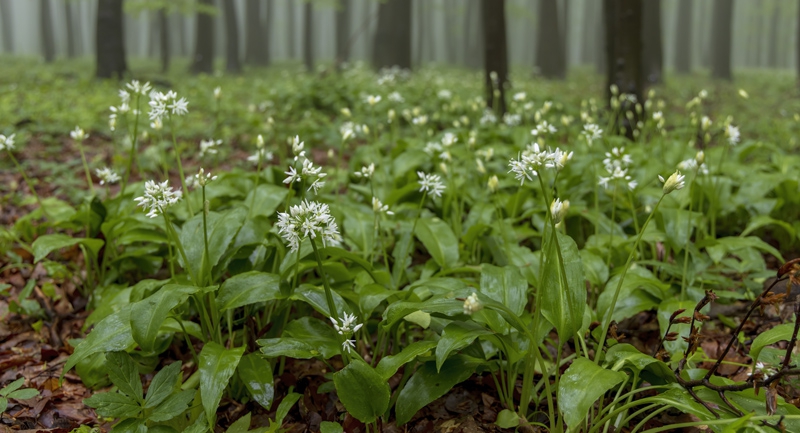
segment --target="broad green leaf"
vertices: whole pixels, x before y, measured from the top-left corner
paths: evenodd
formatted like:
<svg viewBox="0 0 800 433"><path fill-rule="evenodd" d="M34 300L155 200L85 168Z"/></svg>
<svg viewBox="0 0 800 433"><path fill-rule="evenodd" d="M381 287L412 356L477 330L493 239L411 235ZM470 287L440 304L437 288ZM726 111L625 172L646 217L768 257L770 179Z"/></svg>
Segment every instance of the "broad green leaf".
<svg viewBox="0 0 800 433"><path fill-rule="evenodd" d="M122 420L112 428L112 433L147 433L148 429L146 425L146 420L144 419L132 418Z"/></svg>
<svg viewBox="0 0 800 433"><path fill-rule="evenodd" d="M231 377L234 373L244 351L244 346L232 349L227 349L216 342L207 342L199 355L200 387L201 399L209 425L215 425L216 411L219 403Z"/></svg>
<svg viewBox="0 0 800 433"><path fill-rule="evenodd" d="M193 389L188 389L171 395L155 408L155 410L150 414L149 419L155 422L162 422L167 421L181 414L187 410L190 403L194 400L196 391ZM216 412L216 406L213 411Z"/></svg>
<svg viewBox="0 0 800 433"><path fill-rule="evenodd" d="M444 297L434 297L421 302L410 302L404 301L391 303L384 311L383 316L384 319L381 324L384 329L388 329L400 320L404 319L407 315L417 311L423 311L429 313L439 313L449 316L453 316L459 314L463 314L463 302L454 298ZM470 295L464 294L465 297Z"/></svg>
<svg viewBox="0 0 800 433"><path fill-rule="evenodd" d="M647 311L658 306L665 297L670 286L657 278L647 269L641 266L632 267L627 273L621 287L611 320L619 321L643 311ZM621 274L617 274L606 283L603 291L598 298L596 311L604 313L609 309L612 298L620 280Z"/></svg>
<svg viewBox="0 0 800 433"><path fill-rule="evenodd" d="M586 249L580 250L580 253L586 278L590 283L596 287L603 287L606 283L609 277L609 268L605 263L603 259Z"/></svg>
<svg viewBox="0 0 800 433"><path fill-rule="evenodd" d="M413 323L419 326L424 329L426 329L430 326L431 322L431 317L430 313L418 310L409 314L404 317L404 320L408 322Z"/></svg>
<svg viewBox="0 0 800 433"><path fill-rule="evenodd" d="M283 332L286 337L302 341L319 352L323 358L327 359L340 354L340 340L332 326L312 317L306 316L288 323Z"/></svg>
<svg viewBox="0 0 800 433"><path fill-rule="evenodd" d="M321 353L314 347L301 340L291 338L284 337L280 338L259 339L257 342L261 347L260 351L265 356L270 358L284 356L297 359L309 359L321 356Z"/></svg>
<svg viewBox="0 0 800 433"><path fill-rule="evenodd" d="M561 377L558 390L559 409L563 415L569 431L577 431L581 428L583 420L587 417L589 410L600 397L627 378L625 373L608 370L598 366L586 358L577 358Z"/></svg>
<svg viewBox="0 0 800 433"><path fill-rule="evenodd" d="M274 274L256 271L252 271L234 276L222 283L216 298L216 305L220 312L247 305L264 302L281 298L280 286L280 277Z"/></svg>
<svg viewBox="0 0 800 433"><path fill-rule="evenodd" d="M15 390L6 396L10 399L24 400L33 398L39 395L39 391L35 389L28 388L24 389Z"/></svg>
<svg viewBox="0 0 800 433"><path fill-rule="evenodd" d="M131 309L127 307L108 316L98 323L82 342L76 348L65 364L63 371L65 373L72 369L78 362L95 353L125 350L135 344L132 334L130 322Z"/></svg>
<svg viewBox="0 0 800 433"><path fill-rule="evenodd" d="M451 268L457 265L459 257L458 246L458 242L455 235L449 225L437 217L431 218L420 218L417 222L415 234L438 265L443 268Z"/></svg>
<svg viewBox="0 0 800 433"><path fill-rule="evenodd" d="M344 368L333 375L334 383L340 400L348 412L354 417L365 424L373 422L388 409L390 394L389 384L370 366L357 357Z"/></svg>
<svg viewBox="0 0 800 433"><path fill-rule="evenodd" d="M389 290L378 284L368 284L361 287L356 287L354 290L358 296L358 304L362 314L364 317L368 317L377 306L387 298L398 293L395 291Z"/></svg>
<svg viewBox="0 0 800 433"><path fill-rule="evenodd" d="M556 232L563 262L563 267L566 274L563 278L555 243L552 240L552 230L545 230L545 236L549 238L546 258L543 271L543 283L541 288L542 313L547 320L554 325L561 340L565 341L571 338L581 328L583 321L583 314L586 307L586 289L581 258L577 246L572 238L566 235Z"/></svg>
<svg viewBox="0 0 800 433"><path fill-rule="evenodd" d="M501 428L508 429L513 429L519 426L520 422L520 418L518 414L508 409L504 409L498 413L497 418L495 424Z"/></svg>
<svg viewBox="0 0 800 433"><path fill-rule="evenodd" d="M181 370L181 362L174 362L168 366L161 369L153 378L148 389L145 401L145 408L151 408L160 405L177 387Z"/></svg>
<svg viewBox="0 0 800 433"><path fill-rule="evenodd" d="M254 204L250 214L258 215L270 216L275 212L284 200L289 190L284 187L262 183L254 190L249 192L244 201L247 205ZM255 201L253 196L255 193Z"/></svg>
<svg viewBox="0 0 800 433"><path fill-rule="evenodd" d="M322 421L320 424L320 433L343 433L343 427L339 423L326 421Z"/></svg>
<svg viewBox="0 0 800 433"><path fill-rule="evenodd" d="M507 266L502 268L487 264L483 264L481 268L480 291L489 297L503 304L516 314L520 315L525 311L525 307L527 303L527 293L528 285L526 280L516 267Z"/></svg>
<svg viewBox="0 0 800 433"><path fill-rule="evenodd" d="M417 411L445 394L454 386L470 377L479 363L476 359L461 355L456 355L446 360L438 374L435 362L428 362L424 364L414 373L400 393L395 406L397 425L402 425L409 421Z"/></svg>
<svg viewBox="0 0 800 433"><path fill-rule="evenodd" d="M374 250L374 219L372 215L367 215L352 208L345 216L343 226L346 237L356 247L355 250L364 254L368 254Z"/></svg>
<svg viewBox="0 0 800 433"><path fill-rule="evenodd" d="M112 392L96 393L88 398L83 400L84 404L95 409L99 416L113 418L128 418L138 416L141 410L141 406L133 399L122 394Z"/></svg>
<svg viewBox="0 0 800 433"><path fill-rule="evenodd" d="M410 227L407 231L402 231L396 235L397 239L395 246L392 252L392 257L394 260L392 271L392 279L396 287L399 285L410 263L409 255L413 246L413 237L410 232Z"/></svg>
<svg viewBox="0 0 800 433"><path fill-rule="evenodd" d="M143 390L138 370L132 358L127 352L119 351L114 351L106 353L106 367L108 371L110 380L116 385L120 392L133 399L138 402L142 402L143 398Z"/></svg>
<svg viewBox="0 0 800 433"><path fill-rule="evenodd" d="M630 344L617 344L608 349L604 360L608 368L614 371L619 371L623 368L627 367L641 372L647 369L651 371L661 379L666 382L675 382L674 374L667 364L649 355L643 353Z"/></svg>
<svg viewBox="0 0 800 433"><path fill-rule="evenodd" d="M767 215L758 215L750 219L750 220L746 228L742 232L740 236L742 237L746 237L754 231L760 228L771 225L776 225L784 229L789 237L793 239L796 238L796 229L784 221L772 218Z"/></svg>
<svg viewBox="0 0 800 433"><path fill-rule="evenodd" d="M437 341L425 340L412 343L401 350L401 352L395 355L392 355L381 358L376 368L376 372L386 381L390 378L404 365L414 360L418 356L426 354L437 345Z"/></svg>
<svg viewBox="0 0 800 433"><path fill-rule="evenodd" d="M706 247L707 251L715 263L719 263L726 254L741 249L751 247L770 254L777 258L780 263L786 262L779 251L759 238L754 236L747 237L728 237L716 239L713 245Z"/></svg>
<svg viewBox="0 0 800 433"><path fill-rule="evenodd" d="M274 399L274 388L272 367L269 362L257 353L252 353L243 356L237 368L237 373L240 379L247 389L252 399L265 409L269 410Z"/></svg>
<svg viewBox="0 0 800 433"><path fill-rule="evenodd" d="M24 383L25 377L21 377L7 385L0 390L0 396L8 396L12 392L22 387Z"/></svg>
<svg viewBox="0 0 800 433"><path fill-rule="evenodd" d="M792 336L795 324L793 323L787 323L776 326L769 330L758 335L753 341L750 348L750 357L752 358L754 365L758 360L759 355L763 348L779 341L789 341Z"/></svg>
<svg viewBox="0 0 800 433"><path fill-rule="evenodd" d="M692 212L683 209L669 208L659 208L659 218L661 218L666 239L672 249L676 251L683 250L694 228L699 222L703 215L698 212Z"/></svg>
<svg viewBox="0 0 800 433"><path fill-rule="evenodd" d="M461 349L472 343L478 336L490 334L493 333L479 324L472 321L464 322L454 321L447 325L443 331L440 339L437 344L436 351L436 362L437 372L440 372L443 364L452 351Z"/></svg>
<svg viewBox="0 0 800 433"><path fill-rule="evenodd" d="M96 256L104 244L103 240L97 239L72 237L64 234L51 234L38 237L31 245L34 256L34 263L37 263L50 253L56 250L80 244L84 246Z"/></svg>
<svg viewBox="0 0 800 433"><path fill-rule="evenodd" d="M152 295L138 302L131 305L130 323L133 338L139 345L144 352L154 352L156 339L160 329L172 309L185 302L189 295L196 293L201 288L194 286L170 284L164 286Z"/></svg>
<svg viewBox="0 0 800 433"><path fill-rule="evenodd" d="M324 288L315 286L308 284L304 284L294 290L289 299L302 301L309 304L320 313L327 317L331 317ZM345 300L334 290L332 290L332 296L336 307L340 316L346 312L351 314L351 311Z"/></svg>
<svg viewBox="0 0 800 433"><path fill-rule="evenodd" d="M207 264L205 258L205 248L203 218L202 211L184 224L179 236L185 252L188 263L183 263L183 257L179 256L181 263L190 273L194 282L201 281L203 273L208 271L208 267L214 267L225 253L242 226L247 215L247 209L243 207L238 207L223 213L209 212L206 217L209 259Z"/></svg>

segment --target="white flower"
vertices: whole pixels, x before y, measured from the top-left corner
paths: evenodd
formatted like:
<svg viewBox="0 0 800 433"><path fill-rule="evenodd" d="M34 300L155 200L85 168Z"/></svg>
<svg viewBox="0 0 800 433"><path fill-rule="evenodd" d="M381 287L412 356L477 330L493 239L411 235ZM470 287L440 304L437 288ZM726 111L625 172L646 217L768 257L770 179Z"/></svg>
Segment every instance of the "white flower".
<svg viewBox="0 0 800 433"><path fill-rule="evenodd" d="M186 183L189 188L195 189L199 187L203 187L212 181L217 179L217 176L213 176L209 173L205 173L203 168L200 168L196 175L191 175L186 179Z"/></svg>
<svg viewBox="0 0 800 433"><path fill-rule="evenodd" d="M137 80L133 80L125 86L134 93L146 96L150 91L152 87L148 81L142 84ZM120 96L125 103L131 97L128 93L127 97L123 96L122 92L129 93L121 89Z"/></svg>
<svg viewBox="0 0 800 433"><path fill-rule="evenodd" d="M517 114L507 113L503 116L503 122L508 126L516 126L520 124L522 119L521 115Z"/></svg>
<svg viewBox="0 0 800 433"><path fill-rule="evenodd" d="M738 92L739 96L743 98L743 99L747 99L749 98L749 94L743 89L739 89Z"/></svg>
<svg viewBox="0 0 800 433"><path fill-rule="evenodd" d="M665 180L661 175L658 176L659 180L664 184L662 190L663 194L668 194L676 190L682 189L685 185L684 178L685 180L685 175L681 175L679 171L676 170L669 178Z"/></svg>
<svg viewBox="0 0 800 433"><path fill-rule="evenodd" d="M388 99L393 102L400 103L404 102L404 99L399 92L395 91L394 91L387 96Z"/></svg>
<svg viewBox="0 0 800 433"><path fill-rule="evenodd" d="M211 139L209 140L201 140L200 145L200 151L199 155L201 158L208 154L218 154L218 151L217 147L222 144L222 140L215 140Z"/></svg>
<svg viewBox="0 0 800 433"><path fill-rule="evenodd" d="M374 163L372 163L368 166L363 166L360 171L354 173L354 176L358 178L362 178L371 179L374 174L375 168L375 167Z"/></svg>
<svg viewBox="0 0 800 433"><path fill-rule="evenodd" d="M442 153L443 149L442 145L438 142L428 142L423 150L423 151L432 156L437 153Z"/></svg>
<svg viewBox="0 0 800 433"><path fill-rule="evenodd" d="M446 132L442 138L441 141L443 146L448 147L454 144L458 141L458 137L454 134L451 132Z"/></svg>
<svg viewBox="0 0 800 433"><path fill-rule="evenodd" d="M74 130L70 132L70 135L72 139L76 141L83 142L88 136L89 135L85 134L84 130L77 126L76 126Z"/></svg>
<svg viewBox="0 0 800 433"><path fill-rule="evenodd" d="M220 88L219 86L214 88L213 93L214 98L218 100L221 98L221 86Z"/></svg>
<svg viewBox="0 0 800 433"><path fill-rule="evenodd" d="M308 237L312 239L320 237L324 246L337 245L341 242L337 224L331 215L327 204L305 200L301 204L290 207L289 212L279 212L279 219L277 225L279 232L293 252L298 251L301 241Z"/></svg>
<svg viewBox="0 0 800 433"><path fill-rule="evenodd" d="M169 185L169 181L165 181L159 184L151 180L146 182L144 195L134 199L138 204L138 206L142 206L145 210L149 209L147 216L154 219L159 214L164 212L166 208L176 203L180 200L182 194L180 190L173 191Z"/></svg>
<svg viewBox="0 0 800 433"><path fill-rule="evenodd" d="M582 134L585 138L588 144L591 146L595 140L601 139L603 131L598 125L591 123L584 125Z"/></svg>
<svg viewBox="0 0 800 433"><path fill-rule="evenodd" d="M482 124L493 124L497 123L497 117L492 110L488 109L486 109L483 114L483 115L480 120L481 125Z"/></svg>
<svg viewBox="0 0 800 433"><path fill-rule="evenodd" d="M365 102L371 106L374 106L381 101L382 97L379 95L369 95L365 98Z"/></svg>
<svg viewBox="0 0 800 433"><path fill-rule="evenodd" d="M256 153L248 157L247 160L253 163L257 164L261 161L271 161L274 157L273 153L270 151L267 151L264 147L257 149Z"/></svg>
<svg viewBox="0 0 800 433"><path fill-rule="evenodd" d="M304 142L299 141L299 136L296 135L291 141L293 154L297 156L303 151L304 147Z"/></svg>
<svg viewBox="0 0 800 433"><path fill-rule="evenodd" d="M333 318L329 318L333 324L334 329L341 335L353 333L359 330L364 324L356 324L357 318L352 314L348 313L344 313L344 317L340 319L340 324Z"/></svg>
<svg viewBox="0 0 800 433"><path fill-rule="evenodd" d="M483 306L475 292L474 292L466 298L463 305L463 310L465 315L471 315L483 309Z"/></svg>
<svg viewBox="0 0 800 433"><path fill-rule="evenodd" d="M487 183L487 186L489 190L493 193L497 191L499 185L499 181L498 176L494 175L489 178L489 179Z"/></svg>
<svg viewBox="0 0 800 433"><path fill-rule="evenodd" d="M372 203L373 211L376 213L384 213L388 215L394 215L394 212L389 210L389 209L388 205L384 205L377 197L373 197L372 199Z"/></svg>
<svg viewBox="0 0 800 433"><path fill-rule="evenodd" d="M4 150L8 150L9 151L14 149L14 142L15 134L10 134L12 135L7 136L0 134L0 151Z"/></svg>
<svg viewBox="0 0 800 433"><path fill-rule="evenodd" d="M538 176L538 172L534 169L531 166L525 159L524 157L518 157L518 159L511 159L508 164L510 168L509 173L514 173L516 179L520 181L520 185L522 185L526 179L532 181L534 177Z"/></svg>
<svg viewBox="0 0 800 433"><path fill-rule="evenodd" d="M163 124L161 120L161 119L156 118L158 119L154 119L152 123L151 121L150 127L156 131L160 131L163 127Z"/></svg>
<svg viewBox="0 0 800 433"><path fill-rule="evenodd" d="M728 143L732 146L734 146L739 143L740 139L740 133L739 128L729 123L726 128L725 133L728 139Z"/></svg>
<svg viewBox="0 0 800 433"><path fill-rule="evenodd" d="M423 125L427 124L428 120L428 116L426 115L420 115L422 116L417 116L412 119L412 123L415 125Z"/></svg>
<svg viewBox="0 0 800 433"><path fill-rule="evenodd" d="M438 98L443 100L447 100L451 99L452 95L452 92L446 89L441 89L437 94Z"/></svg>
<svg viewBox="0 0 800 433"><path fill-rule="evenodd" d="M441 197L442 193L445 189L445 187L441 181L440 175L427 174L418 170L417 174L419 178L420 192L427 192L431 195Z"/></svg>
<svg viewBox="0 0 800 433"><path fill-rule="evenodd" d="M349 353L351 352L351 350L355 349L355 340L347 339L342 343L342 350L345 351Z"/></svg>
<svg viewBox="0 0 800 433"><path fill-rule="evenodd" d="M163 93L155 91L150 92L149 96L150 98L149 104L150 108L149 116L151 120L161 119L169 114L176 115L185 115L188 111L188 101L184 98L178 99L176 92L171 90L166 93Z"/></svg>
<svg viewBox="0 0 800 433"><path fill-rule="evenodd" d="M107 167L100 169L96 169L96 175L100 180L99 184L101 185L108 184L112 184L117 182L120 180L120 176L115 172Z"/></svg>
<svg viewBox="0 0 800 433"><path fill-rule="evenodd" d="M557 227L563 220L563 218L567 215L570 205L569 200L565 200L562 202L559 198L555 198L551 204L550 209L552 217Z"/></svg>
<svg viewBox="0 0 800 433"><path fill-rule="evenodd" d="M524 92L519 92L515 94L514 93L513 100L516 101L524 101L526 98L526 93Z"/></svg>
<svg viewBox="0 0 800 433"><path fill-rule="evenodd" d="M557 132L557 130L554 126L550 124L545 120L537 125L535 129L531 130L531 134L535 136L543 135L548 134L552 134Z"/></svg>

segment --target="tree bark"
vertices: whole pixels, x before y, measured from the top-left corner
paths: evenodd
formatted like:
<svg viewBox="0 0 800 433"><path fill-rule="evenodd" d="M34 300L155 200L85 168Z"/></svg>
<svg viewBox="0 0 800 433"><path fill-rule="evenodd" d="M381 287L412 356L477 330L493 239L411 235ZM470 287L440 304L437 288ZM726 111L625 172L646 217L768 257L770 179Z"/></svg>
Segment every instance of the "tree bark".
<svg viewBox="0 0 800 433"><path fill-rule="evenodd" d="M55 43L53 31L52 9L51 0L40 0L40 25L42 40L42 47L44 58L46 63L50 63L54 61L56 56L55 49Z"/></svg>
<svg viewBox="0 0 800 433"><path fill-rule="evenodd" d="M287 28L288 34L288 47L289 45L288 54L288 58L297 58L296 39L296 21L295 0L288 0L287 5L287 18L288 24Z"/></svg>
<svg viewBox="0 0 800 433"><path fill-rule="evenodd" d="M507 42L505 12L505 0L481 0L482 12L482 24L484 39L484 71L487 96L487 107L494 110L498 116L503 116L506 112L506 103L505 92L508 81L508 65ZM496 80L491 77L495 76Z"/></svg>
<svg viewBox="0 0 800 433"><path fill-rule="evenodd" d="M195 43L195 52L192 65L190 69L191 73L196 74L202 73L209 74L213 73L214 37L214 20L211 15L202 11L197 12ZM209 6L213 6L213 0L198 0L201 5Z"/></svg>
<svg viewBox="0 0 800 433"><path fill-rule="evenodd" d="M474 69L482 69L484 61L483 57L484 51L483 43L484 39L482 19L480 13L482 7L481 4L482 0L468 0L465 16L465 37L464 52L465 66Z"/></svg>
<svg viewBox="0 0 800 433"><path fill-rule="evenodd" d="M246 45L245 62L249 64L260 66L266 66L269 62L269 41L267 34L268 27L265 27L262 17L262 7L266 6L267 18L269 20L271 0L269 0L265 3L261 0L247 0L246 7Z"/></svg>
<svg viewBox="0 0 800 433"><path fill-rule="evenodd" d="M411 25L412 9L410 0L388 0L379 5L378 23L374 38L373 51L372 55L374 67L378 69L395 66L406 69L411 69Z"/></svg>
<svg viewBox="0 0 800 433"><path fill-rule="evenodd" d="M336 38L336 60L337 70L343 62L348 62L350 57L351 20L352 6L352 0L341 0L335 16Z"/></svg>
<svg viewBox="0 0 800 433"><path fill-rule="evenodd" d="M566 67L564 55L564 47L558 11L558 0L540 0L539 5L539 14L538 31L536 51L536 63L539 68L539 73L544 77L550 79L564 79L566 74Z"/></svg>
<svg viewBox="0 0 800 433"><path fill-rule="evenodd" d="M235 0L223 0L224 17L226 33L226 71L229 73L238 74L242 72L239 45L239 26L236 11Z"/></svg>
<svg viewBox="0 0 800 433"><path fill-rule="evenodd" d="M712 45L711 72L713 78L728 80L732 80L731 61L731 50L733 6L733 0L715 0L714 7L714 13L712 25Z"/></svg>
<svg viewBox="0 0 800 433"><path fill-rule="evenodd" d="M682 74L686 74L691 72L692 47L692 15L693 7L692 0L680 0L678 7L678 14L676 22L676 28L675 32L676 36L675 65L675 72Z"/></svg>
<svg viewBox="0 0 800 433"><path fill-rule="evenodd" d="M170 40L169 26L167 12L166 8L161 8L158 12L158 16L160 31L159 29L160 39L160 51L161 69L162 73L166 73L168 71L171 57Z"/></svg>
<svg viewBox="0 0 800 433"><path fill-rule="evenodd" d="M2 22L3 49L5 53L13 53L14 49L13 39L12 8L11 0L0 0L0 18Z"/></svg>
<svg viewBox="0 0 800 433"><path fill-rule="evenodd" d="M772 5L773 10L771 19L769 47L768 52L768 60L767 65L771 68L778 68L778 52L780 44L778 37L778 32L780 25L780 9L779 4L773 2Z"/></svg>
<svg viewBox="0 0 800 433"><path fill-rule="evenodd" d="M110 78L115 76L120 79L127 70L123 32L123 9L122 0L98 0L96 34L96 78Z"/></svg>
<svg viewBox="0 0 800 433"><path fill-rule="evenodd" d="M644 79L646 85L658 84L662 82L663 74L663 52L661 22L661 0L647 0L643 2L643 35L642 33L644 63L643 67Z"/></svg>
<svg viewBox="0 0 800 433"><path fill-rule="evenodd" d="M313 3L309 1L304 2L303 33L303 61L307 72L311 74L314 70L314 61L313 50L314 46L313 41L314 36L313 9Z"/></svg>
<svg viewBox="0 0 800 433"><path fill-rule="evenodd" d="M73 58L77 56L77 51L78 37L76 31L79 27L75 25L74 14L75 16L73 2L69 1L64 1L64 12L66 28L67 56L69 58Z"/></svg>
<svg viewBox="0 0 800 433"><path fill-rule="evenodd" d="M604 9L606 36L607 81L606 86L606 99L610 101L611 97L611 86L615 85L621 93L635 96L637 101L642 102L645 89L642 70L642 36L643 7L641 0L604 0ZM633 127L642 114L634 110L633 102L625 99L621 108L621 124L615 125L625 127L626 135L632 137ZM634 112L634 117L631 121L623 114L629 111Z"/></svg>

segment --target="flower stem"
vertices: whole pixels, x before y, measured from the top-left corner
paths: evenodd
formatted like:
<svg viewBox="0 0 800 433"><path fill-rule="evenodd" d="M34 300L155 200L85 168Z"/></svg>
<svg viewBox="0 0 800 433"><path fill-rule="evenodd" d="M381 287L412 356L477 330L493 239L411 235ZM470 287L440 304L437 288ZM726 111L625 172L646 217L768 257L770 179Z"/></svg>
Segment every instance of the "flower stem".
<svg viewBox="0 0 800 433"><path fill-rule="evenodd" d="M136 91L136 115L134 119L133 132L131 138L131 145L128 162L128 167L124 178L120 195L124 195L125 190L128 184L130 176L132 172L136 155L136 151L138 136L139 112L141 94Z"/></svg>
<svg viewBox="0 0 800 433"><path fill-rule="evenodd" d="M186 183L184 172L182 165L179 148L176 139L175 132L173 120L171 114L169 117L170 128L173 145L173 149L175 156L180 178L183 193L186 200L187 205L187 209L189 213L189 217L194 215L188 190Z"/></svg>
<svg viewBox="0 0 800 433"><path fill-rule="evenodd" d="M329 285L328 281L323 269L322 264L321 257L313 237L309 237L310 242L312 246L318 266L318 270L323 281L326 296L326 300L329 308L330 316L333 320L334 319L338 324L339 320L338 312L336 308L332 294L332 290Z"/></svg>

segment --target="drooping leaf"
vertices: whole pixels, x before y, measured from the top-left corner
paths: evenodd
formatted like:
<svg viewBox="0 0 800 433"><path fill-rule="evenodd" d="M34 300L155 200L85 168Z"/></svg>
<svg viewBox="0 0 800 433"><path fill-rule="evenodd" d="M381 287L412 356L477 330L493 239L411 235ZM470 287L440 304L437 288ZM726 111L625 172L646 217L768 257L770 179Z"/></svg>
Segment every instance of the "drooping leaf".
<svg viewBox="0 0 800 433"><path fill-rule="evenodd" d="M52 252L59 249L69 247L80 244L84 246L96 256L104 244L102 240L98 239L73 237L63 234L51 234L38 237L31 245L34 256L34 263L38 262Z"/></svg>
<svg viewBox="0 0 800 433"><path fill-rule="evenodd" d="M78 362L93 354L104 352L124 350L135 344L132 334L130 322L131 309L126 307L108 316L98 323L82 342L76 348L65 364L63 371L65 373L72 369Z"/></svg>
<svg viewBox="0 0 800 433"><path fill-rule="evenodd" d="M437 345L437 341L426 340L422 340L410 344L402 349L400 353L381 358L376 368L376 372L386 381L390 378L404 365L412 361L418 356L426 354Z"/></svg>
<svg viewBox="0 0 800 433"><path fill-rule="evenodd" d="M181 369L181 362L173 362L173 363L161 369L153 378L148 389L145 401L145 408L151 408L160 405L176 388L179 381L179 377Z"/></svg>
<svg viewBox="0 0 800 433"><path fill-rule="evenodd" d="M315 349L321 354L323 358L330 358L340 353L340 342L335 330L330 325L325 323L318 319L307 316L290 322L284 329L284 336L302 341Z"/></svg>
<svg viewBox="0 0 800 433"><path fill-rule="evenodd" d="M422 218L418 220L415 230L415 234L438 265L443 268L451 268L457 265L459 257L458 246L458 242L455 235L449 225L438 218L434 217L432 218Z"/></svg>
<svg viewBox="0 0 800 433"><path fill-rule="evenodd" d="M334 373L333 377L339 398L349 413L358 420L366 424L374 421L388 409L390 394L389 384L373 368L357 357L340 371Z"/></svg>
<svg viewBox="0 0 800 433"><path fill-rule="evenodd" d="M454 386L470 377L481 361L462 355L456 355L446 360L438 374L435 362L428 362L424 364L414 373L400 393L395 406L397 425L402 425L409 421L418 410L442 396Z"/></svg>
<svg viewBox="0 0 800 433"><path fill-rule="evenodd" d="M795 324L793 323L784 323L758 335L753 341L750 348L750 357L752 358L754 365L758 360L759 355L763 348L779 341L789 341L792 337Z"/></svg>
<svg viewBox="0 0 800 433"><path fill-rule="evenodd" d="M573 334L579 330L583 322L583 314L586 307L586 290L581 259L577 246L573 239L566 235L556 232L565 274L563 277L555 242L552 242L552 230L545 230L545 236L551 239L548 243L547 252L543 272L543 283L541 288L542 313L547 320L554 325L562 342L572 338Z"/></svg>
<svg viewBox="0 0 800 433"><path fill-rule="evenodd" d="M216 304L220 312L247 305L278 299L282 297L280 291L280 277L274 274L256 271L251 271L234 276L223 282L216 297Z"/></svg>
<svg viewBox="0 0 800 433"><path fill-rule="evenodd" d="M265 409L269 410L274 399L274 392L273 373L269 362L260 355L256 353L251 353L242 357L237 369L237 373L240 379L247 389L252 399Z"/></svg>
<svg viewBox="0 0 800 433"><path fill-rule="evenodd" d="M134 399L119 393L111 392L105 392L103 393L97 393L88 398L83 401L86 405L95 409L98 415L111 418L124 418L137 417L141 410L141 407Z"/></svg>
<svg viewBox="0 0 800 433"><path fill-rule="evenodd" d="M507 266L502 268L487 264L483 264L481 268L480 291L495 300L505 305L512 311L518 315L522 314L527 303L527 293L528 285L526 280L516 267Z"/></svg>
<svg viewBox="0 0 800 433"><path fill-rule="evenodd" d="M625 373L609 370L601 367L586 358L577 358L561 377L558 390L559 409L563 415L569 431L578 431L581 427L583 421L587 416L590 409L600 397L626 379Z"/></svg>
<svg viewBox="0 0 800 433"><path fill-rule="evenodd" d="M225 389L236 368L245 349L244 346L232 349L227 349L216 342L207 342L199 355L200 386L201 398L209 426L215 425L216 411Z"/></svg>
<svg viewBox="0 0 800 433"><path fill-rule="evenodd" d="M292 338L283 337L279 338L271 338L258 340L257 342L261 347L260 351L264 356L272 358L282 356L298 359L309 359L317 357L321 355L319 351L304 341Z"/></svg>
<svg viewBox="0 0 800 433"><path fill-rule="evenodd" d="M201 288L194 286L169 284L164 286L152 295L131 305L131 312L130 316L132 333L133 338L144 352L150 352L154 350L157 336L162 325L166 320L171 310L186 301L189 295L196 293Z"/></svg>
<svg viewBox="0 0 800 433"><path fill-rule="evenodd" d="M138 402L143 402L143 390L138 370L132 358L127 352L119 351L114 351L106 353L106 367L109 373L109 377L113 384L116 385L120 392L133 399Z"/></svg>
<svg viewBox="0 0 800 433"><path fill-rule="evenodd" d="M316 310L327 317L333 317L330 313L324 288L315 286L308 284L304 284L294 290L289 299L298 300L308 303ZM341 316L344 312L351 313L350 308L342 297L334 290L332 290L332 295L335 307Z"/></svg>
<svg viewBox="0 0 800 433"><path fill-rule="evenodd" d="M436 351L436 362L437 372L440 372L443 364L452 351L460 349L465 347L472 343L478 336L491 334L491 332L479 324L472 321L465 322L455 321L446 326L442 333L441 337L437 344Z"/></svg>

